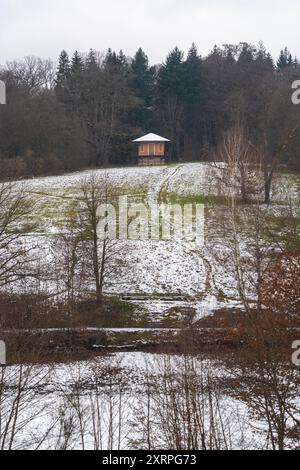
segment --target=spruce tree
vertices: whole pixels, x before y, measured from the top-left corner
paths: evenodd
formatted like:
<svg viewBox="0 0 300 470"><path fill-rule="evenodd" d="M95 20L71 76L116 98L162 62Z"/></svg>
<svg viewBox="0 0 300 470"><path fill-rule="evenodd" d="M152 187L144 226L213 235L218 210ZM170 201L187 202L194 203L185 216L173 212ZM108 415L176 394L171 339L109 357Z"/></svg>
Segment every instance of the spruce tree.
<svg viewBox="0 0 300 470"><path fill-rule="evenodd" d="M270 53L267 53L266 49L263 43L261 42L258 50L255 57L255 69L261 73L269 72L273 72L274 70L274 63L272 57Z"/></svg>
<svg viewBox="0 0 300 470"><path fill-rule="evenodd" d="M131 62L129 70L129 82L130 88L134 94L139 100L139 104L133 111L130 118L133 126L141 128L145 133L150 131L153 126L153 109L152 111L154 88L154 76L153 69L149 69L149 61L147 56L143 50L139 48Z"/></svg>
<svg viewBox="0 0 300 470"><path fill-rule="evenodd" d="M86 70L90 70L92 71L97 69L98 67L98 63L96 51L92 49L90 49L85 62L85 66Z"/></svg>
<svg viewBox="0 0 300 470"><path fill-rule="evenodd" d="M184 83L184 67L183 63L184 53L176 47L167 57L166 61L159 70L157 82L157 104L158 112L162 116L162 120L165 128L164 132L166 132L171 141L170 147L170 156L171 160L175 160L179 158L181 153L181 143L182 121L184 106L184 92L185 88Z"/></svg>
<svg viewBox="0 0 300 470"><path fill-rule="evenodd" d="M279 71L283 70L288 67L291 67L294 63L294 61L292 56L287 47L286 47L282 50L281 50L279 58L277 62L277 67Z"/></svg>
<svg viewBox="0 0 300 470"><path fill-rule="evenodd" d="M188 52L187 59L183 64L184 94L184 109L183 118L184 140L184 149L189 155L196 156L199 151L200 143L202 136L203 121L205 114L204 110L205 106L205 91L202 66L202 61L194 42Z"/></svg>
<svg viewBox="0 0 300 470"><path fill-rule="evenodd" d="M132 89L138 97L144 101L146 105L150 105L152 100L152 96L154 84L154 79L153 74L149 66L149 61L147 56L144 51L140 48L136 53L131 63L130 72L131 73L130 84Z"/></svg>
<svg viewBox="0 0 300 470"><path fill-rule="evenodd" d="M162 97L169 96L178 97L176 98L182 99L184 90L183 70L183 63L184 53L176 46L173 51L171 51L167 57L166 62L162 66L159 71L158 78L158 88L159 92Z"/></svg>
<svg viewBox="0 0 300 470"><path fill-rule="evenodd" d="M278 58L277 64L277 68L280 70L284 69L287 65L286 57L284 53L284 51L283 49L280 53L279 60Z"/></svg>
<svg viewBox="0 0 300 470"><path fill-rule="evenodd" d="M119 62L118 56L114 50L113 52L111 48L109 48L106 54L104 61L104 70L110 73L112 73L116 72L119 68L120 63Z"/></svg>
<svg viewBox="0 0 300 470"><path fill-rule="evenodd" d="M58 69L57 73L56 82L57 87L63 87L65 82L66 82L69 77L70 73L70 62L68 54L64 49L60 54L59 59Z"/></svg>
<svg viewBox="0 0 300 470"><path fill-rule="evenodd" d="M202 84L202 62L201 58L198 54L198 51L194 43L193 43L188 53L187 58L183 65L183 71L185 88L184 92L185 96L185 101L190 104L196 105L199 101L203 93Z"/></svg>
<svg viewBox="0 0 300 470"><path fill-rule="evenodd" d="M129 66L127 58L123 52L124 51L120 50L118 55L117 56L118 65L125 71L127 71Z"/></svg>
<svg viewBox="0 0 300 470"><path fill-rule="evenodd" d="M121 49L118 54L110 48L109 48L106 54L104 62L104 68L107 72L119 74L120 73L123 75L127 75L129 67L127 58Z"/></svg>
<svg viewBox="0 0 300 470"><path fill-rule="evenodd" d="M249 69L253 66L254 60L254 58L256 51L254 47L247 43L241 43L241 50L238 59L237 63L240 68L245 70Z"/></svg>
<svg viewBox="0 0 300 470"><path fill-rule="evenodd" d="M77 50L76 50L73 55L71 62L71 72L73 75L81 72L84 68L84 62L81 56Z"/></svg>

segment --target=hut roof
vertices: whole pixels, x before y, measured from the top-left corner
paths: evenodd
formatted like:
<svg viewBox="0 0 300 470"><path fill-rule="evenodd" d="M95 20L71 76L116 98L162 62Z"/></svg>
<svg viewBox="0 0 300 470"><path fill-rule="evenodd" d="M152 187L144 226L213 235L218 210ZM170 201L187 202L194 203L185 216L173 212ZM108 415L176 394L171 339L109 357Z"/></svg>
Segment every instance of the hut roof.
<svg viewBox="0 0 300 470"><path fill-rule="evenodd" d="M171 141L167 139L158 135L151 133L148 134L133 141L134 143L153 142L169 142Z"/></svg>

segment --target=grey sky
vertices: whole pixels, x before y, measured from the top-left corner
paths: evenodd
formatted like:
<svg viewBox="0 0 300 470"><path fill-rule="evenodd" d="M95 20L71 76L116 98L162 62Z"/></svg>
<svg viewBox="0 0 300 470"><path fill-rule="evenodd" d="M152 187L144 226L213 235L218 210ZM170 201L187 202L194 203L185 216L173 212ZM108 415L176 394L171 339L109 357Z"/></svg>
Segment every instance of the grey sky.
<svg viewBox="0 0 300 470"><path fill-rule="evenodd" d="M196 43L202 55L206 55L215 44L246 42L257 43L262 40L275 58L286 44L294 55L300 56L299 26L300 10L299 0L160 0L0 0L0 63L32 54L44 57L56 59L61 50L65 49L72 53L75 49L86 51L92 48L103 51L110 47L116 50L122 48L127 55L132 55L141 45L149 56L151 63L161 62L175 45L187 51L192 41Z"/></svg>

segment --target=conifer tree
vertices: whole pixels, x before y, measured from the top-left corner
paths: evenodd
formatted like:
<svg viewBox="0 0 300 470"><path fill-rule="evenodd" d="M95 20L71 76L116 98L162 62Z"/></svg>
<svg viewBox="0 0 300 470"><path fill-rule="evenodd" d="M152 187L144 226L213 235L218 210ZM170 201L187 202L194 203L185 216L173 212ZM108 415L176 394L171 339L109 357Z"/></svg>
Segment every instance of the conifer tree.
<svg viewBox="0 0 300 470"><path fill-rule="evenodd" d="M255 48L249 44L247 43L241 43L240 46L241 46L241 50L238 59L237 63L239 67L245 70L250 68L253 65L254 61L254 56L256 52Z"/></svg>
<svg viewBox="0 0 300 470"><path fill-rule="evenodd" d="M262 42L259 44L259 48L256 54L255 59L255 65L256 69L260 71L261 73L268 72L273 72L274 70L274 63L271 54L267 52L265 47L263 43Z"/></svg>
<svg viewBox="0 0 300 470"><path fill-rule="evenodd" d="M176 46L167 57L166 61L159 70L157 84L157 103L158 113L160 113L162 122L166 132L171 141L170 148L170 160L177 160L180 156L181 148L180 144L181 140L182 118L184 106L184 67L183 65L184 53Z"/></svg>
<svg viewBox="0 0 300 470"><path fill-rule="evenodd" d="M123 70L126 71L128 68L128 62L127 58L123 52L124 51L120 50L118 56L117 54L117 59L118 63Z"/></svg>
<svg viewBox="0 0 300 470"><path fill-rule="evenodd" d="M293 58L287 47L285 47L280 53L279 59L278 59L277 63L277 67L279 71L284 69L293 65L294 61L293 62Z"/></svg>
<svg viewBox="0 0 300 470"><path fill-rule="evenodd" d="M148 106L151 104L154 85L154 78L152 70L149 67L149 61L147 56L144 51L140 48L136 53L131 63L130 71L131 73L131 78L130 83L132 89L140 99L144 100L145 104Z"/></svg>
<svg viewBox="0 0 300 470"><path fill-rule="evenodd" d="M184 89L185 97L185 101L190 104L194 104L194 105L198 103L203 93L202 80L202 62L201 58L198 54L198 51L194 43L193 43L188 53L187 58L184 64L184 72L185 91Z"/></svg>
<svg viewBox="0 0 300 470"><path fill-rule="evenodd" d="M57 74L56 83L58 87L63 87L64 84L69 77L70 73L70 62L68 54L64 49L59 56L59 61Z"/></svg>
<svg viewBox="0 0 300 470"><path fill-rule="evenodd" d="M188 52L187 58L183 65L184 93L184 105L183 122L185 151L189 154L190 158L194 158L201 147L200 140L201 142L203 131L202 132L205 106L205 91L202 66L202 60L198 53L197 47L196 47L194 42Z"/></svg>
<svg viewBox="0 0 300 470"><path fill-rule="evenodd" d="M159 71L158 80L158 89L162 97L165 96L175 96L179 99L183 97L184 86L183 79L183 63L184 53L176 46L173 51L171 51L167 57L166 62L164 63Z"/></svg>
<svg viewBox="0 0 300 470"><path fill-rule="evenodd" d="M84 68L84 62L81 56L77 50L76 50L73 55L71 62L71 72L73 75L81 72Z"/></svg>
<svg viewBox="0 0 300 470"><path fill-rule="evenodd" d="M146 133L154 125L153 120L153 111L152 111L154 87L154 78L153 69L149 69L149 61L147 56L143 50L139 48L131 62L129 72L129 84L132 91L139 100L139 104L133 112L131 116L132 126L143 129Z"/></svg>
<svg viewBox="0 0 300 470"><path fill-rule="evenodd" d="M94 71L97 70L98 66L98 63L96 51L92 49L90 49L85 62L85 66L86 70Z"/></svg>

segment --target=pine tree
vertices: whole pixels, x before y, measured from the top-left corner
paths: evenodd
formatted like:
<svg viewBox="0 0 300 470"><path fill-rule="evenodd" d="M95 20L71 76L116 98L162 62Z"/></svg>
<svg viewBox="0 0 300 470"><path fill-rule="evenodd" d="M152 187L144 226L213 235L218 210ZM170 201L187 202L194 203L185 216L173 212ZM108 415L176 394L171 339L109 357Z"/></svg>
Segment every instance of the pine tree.
<svg viewBox="0 0 300 470"><path fill-rule="evenodd" d="M218 65L223 64L224 60L224 55L221 49L216 45L215 45L212 51L208 56L206 59L206 63L217 66Z"/></svg>
<svg viewBox="0 0 300 470"><path fill-rule="evenodd" d="M124 71L128 70L129 65L128 62L127 58L123 52L124 51L120 50L118 55L117 56L118 65L120 65L121 69L122 67Z"/></svg>
<svg viewBox="0 0 300 470"><path fill-rule="evenodd" d="M68 54L64 49L60 54L59 58L59 62L56 80L56 83L57 87L63 87L65 83L69 77L70 73L70 62Z"/></svg>
<svg viewBox="0 0 300 470"><path fill-rule="evenodd" d="M176 47L167 57L166 61L159 70L157 81L157 103L158 113L160 113L162 122L164 123L165 131L168 135L171 141L170 148L170 156L171 160L175 160L180 157L181 149L181 141L182 121L184 106L184 92L185 88L184 83L184 53Z"/></svg>
<svg viewBox="0 0 300 470"><path fill-rule="evenodd" d="M202 62L201 58L198 54L198 51L194 43L193 43L188 53L187 58L183 65L184 69L184 75L185 91L184 89L185 97L185 101L190 104L197 105L200 99L203 92L202 85Z"/></svg>
<svg viewBox="0 0 300 470"><path fill-rule="evenodd" d="M204 83L202 65L202 61L194 42L188 52L187 59L183 64L184 96L184 103L183 124L182 124L184 131L184 151L192 158L197 155L201 146L202 132L204 115L205 99Z"/></svg>
<svg viewBox="0 0 300 470"><path fill-rule="evenodd" d="M104 70L109 73L113 73L118 71L120 63L119 62L118 56L114 50L113 52L111 48L109 48L106 54L104 61Z"/></svg>
<svg viewBox="0 0 300 470"><path fill-rule="evenodd" d="M245 70L251 68L254 62L254 57L256 52L254 47L247 43L241 43L241 50L238 59L237 63L239 67Z"/></svg>
<svg viewBox="0 0 300 470"><path fill-rule="evenodd" d="M277 68L280 70L284 69L287 65L287 62L285 54L283 49L280 53L279 60L278 58L277 64Z"/></svg>
<svg viewBox="0 0 300 470"><path fill-rule="evenodd" d="M147 56L143 50L139 48L131 62L129 70L129 84L132 91L139 100L140 103L132 113L131 118L132 126L141 128L145 132L149 131L153 125L153 109L152 111L154 88L154 75L153 71L149 66L149 61Z"/></svg>
<svg viewBox="0 0 300 470"><path fill-rule="evenodd" d="M132 89L138 97L144 101L146 105L150 105L153 91L154 83L153 84L154 79L152 71L149 68L149 61L147 56L144 51L140 48L136 53L131 63L130 71L131 75L130 84Z"/></svg>
<svg viewBox="0 0 300 470"><path fill-rule="evenodd" d="M78 114L80 106L81 98L83 90L84 82L84 78L83 73L85 64L83 58L76 49L72 57L71 64L71 70L69 82L69 87L70 99L68 105L69 108L73 114Z"/></svg>
<svg viewBox="0 0 300 470"><path fill-rule="evenodd" d="M71 62L71 72L73 75L81 72L84 68L84 62L81 56L77 50L76 50L73 55Z"/></svg>
<svg viewBox="0 0 300 470"><path fill-rule="evenodd" d="M287 47L285 47L280 53L279 59L278 59L277 63L277 67L279 71L284 69L288 67L290 67L294 65L294 61L292 56Z"/></svg>
<svg viewBox="0 0 300 470"><path fill-rule="evenodd" d="M128 72L129 66L127 58L121 49L118 54L110 48L109 48L105 57L104 64L104 68L107 72L112 73L120 74L120 73L125 76L126 76Z"/></svg>
<svg viewBox="0 0 300 470"><path fill-rule="evenodd" d="M263 43L262 42L259 44L259 48L256 54L255 59L255 65L257 70L262 73L270 71L271 72L275 71L274 70L274 63L272 57L270 53L267 53L266 49Z"/></svg>
<svg viewBox="0 0 300 470"><path fill-rule="evenodd" d="M167 57L166 62L162 66L159 71L158 78L158 88L160 95L165 96L175 96L182 99L184 90L183 75L184 70L183 67L183 63L184 53L177 48L179 47L175 47L173 51L171 51Z"/></svg>
<svg viewBox="0 0 300 470"><path fill-rule="evenodd" d="M92 49L90 49L85 62L85 66L86 70L93 70L91 71L98 69L98 63L96 51Z"/></svg>

